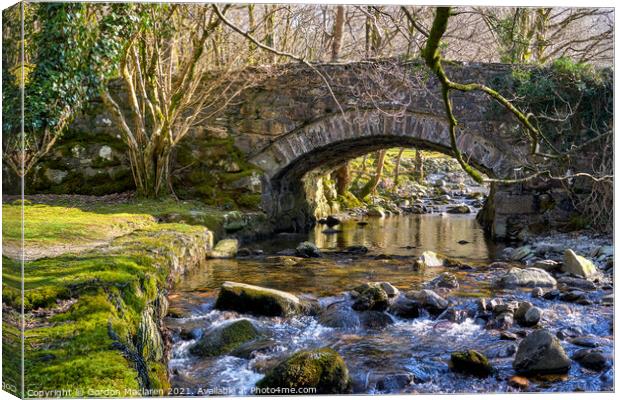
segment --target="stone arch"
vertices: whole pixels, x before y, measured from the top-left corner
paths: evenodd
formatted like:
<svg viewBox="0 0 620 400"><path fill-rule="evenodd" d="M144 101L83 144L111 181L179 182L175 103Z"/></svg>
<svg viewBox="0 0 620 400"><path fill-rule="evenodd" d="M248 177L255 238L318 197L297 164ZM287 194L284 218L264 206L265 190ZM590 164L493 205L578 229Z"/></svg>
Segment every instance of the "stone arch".
<svg viewBox="0 0 620 400"><path fill-rule="evenodd" d="M313 210L307 199L302 179L305 174L320 167L324 171L332 169L349 159L383 148L396 147L411 147L439 151L452 156L448 127L444 117L418 113L410 113L403 115L390 115L378 110L367 110L335 114L315 121L300 128L281 135L274 141L250 157L250 161L263 171L263 207L276 223L276 229L300 231L308 229L314 222ZM518 163L482 134L464 132L459 135L459 148L472 165L492 177L508 175Z"/></svg>

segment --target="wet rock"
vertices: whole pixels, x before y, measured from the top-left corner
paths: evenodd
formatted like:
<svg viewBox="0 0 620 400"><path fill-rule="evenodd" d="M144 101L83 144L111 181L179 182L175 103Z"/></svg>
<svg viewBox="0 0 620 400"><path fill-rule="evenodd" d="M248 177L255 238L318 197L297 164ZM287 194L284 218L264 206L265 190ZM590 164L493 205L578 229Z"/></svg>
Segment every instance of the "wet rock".
<svg viewBox="0 0 620 400"><path fill-rule="evenodd" d="M610 367L610 363L608 359L600 350L583 349L578 351L573 355L572 359L576 361L583 367L598 372L606 370Z"/></svg>
<svg viewBox="0 0 620 400"><path fill-rule="evenodd" d="M537 307L531 307L525 314L523 320L521 321L521 325L526 326L528 327L537 325L540 321L542 317L543 313L541 309Z"/></svg>
<svg viewBox="0 0 620 400"><path fill-rule="evenodd" d="M509 312L504 312L494 317L487 325L490 328L501 329L503 330L511 328L514 323L514 317L513 313Z"/></svg>
<svg viewBox="0 0 620 400"><path fill-rule="evenodd" d="M388 282L379 282L380 287L385 291L389 298L393 298L399 295L400 291L395 287Z"/></svg>
<svg viewBox="0 0 620 400"><path fill-rule="evenodd" d="M367 215L370 216L383 218L387 215L385 211L381 206L373 205L368 208Z"/></svg>
<svg viewBox="0 0 620 400"><path fill-rule="evenodd" d="M491 269L506 269L510 268L510 264L509 264L505 262L498 261L490 264L489 264L488 268Z"/></svg>
<svg viewBox="0 0 620 400"><path fill-rule="evenodd" d="M563 328L559 330L556 334L557 337L562 340L565 340L569 338L573 338L582 335L583 333L581 329L577 327L571 327L569 328Z"/></svg>
<svg viewBox="0 0 620 400"><path fill-rule="evenodd" d="M416 266L421 268L428 267L442 267L444 264L444 260L440 257L434 252L430 251L425 251L415 262Z"/></svg>
<svg viewBox="0 0 620 400"><path fill-rule="evenodd" d="M257 388L306 388L311 387L315 388L317 394L342 394L351 392L351 384L348 370L343 360L337 352L328 348L299 351L281 362L262 379L257 384Z"/></svg>
<svg viewBox="0 0 620 400"><path fill-rule="evenodd" d="M472 212L471 208L468 205L464 204L460 204L458 205L452 206L447 209L447 213L452 214L468 214Z"/></svg>
<svg viewBox="0 0 620 400"><path fill-rule="evenodd" d="M500 339L505 340L509 340L514 341L518 339L519 337L519 336L512 332L508 331L502 331L500 334Z"/></svg>
<svg viewBox="0 0 620 400"><path fill-rule="evenodd" d="M598 339L594 337L588 336L578 336L569 341L573 344L581 347L594 348L600 346L600 343Z"/></svg>
<svg viewBox="0 0 620 400"><path fill-rule="evenodd" d="M257 353L264 353L273 349L277 346L277 342L275 340L268 338L259 338L242 344L229 353L231 354L229 355L240 358L250 359Z"/></svg>
<svg viewBox="0 0 620 400"><path fill-rule="evenodd" d="M529 380L525 377L517 375L510 377L508 381L508 385L514 388L521 389L527 389L529 386Z"/></svg>
<svg viewBox="0 0 620 400"><path fill-rule="evenodd" d="M544 270L548 272L555 272L560 270L561 264L553 260L540 260L540 261L533 262L532 267Z"/></svg>
<svg viewBox="0 0 620 400"><path fill-rule="evenodd" d="M346 251L347 253L358 254L364 254L368 253L369 249L366 246L360 245L356 246L353 246L347 247Z"/></svg>
<svg viewBox="0 0 620 400"><path fill-rule="evenodd" d="M489 305L489 300L485 298L479 298L476 303L477 303L477 307L478 311L482 313L486 313L492 311L492 308L490 304Z"/></svg>
<svg viewBox="0 0 620 400"><path fill-rule="evenodd" d="M504 275L492 282L495 287L511 288L518 287L552 287L556 285L556 280L544 270L533 268L512 268Z"/></svg>
<svg viewBox="0 0 620 400"><path fill-rule="evenodd" d="M596 286L593 282L586 279L578 278L567 276L563 276L557 279L558 285L562 284L568 287L581 289L586 290L595 290Z"/></svg>
<svg viewBox="0 0 620 400"><path fill-rule="evenodd" d="M513 301L504 302L504 300L500 298L495 298L490 301L490 305L492 309L493 313L498 314L507 313L513 313L517 310L519 306L519 302Z"/></svg>
<svg viewBox="0 0 620 400"><path fill-rule="evenodd" d="M376 282L372 282L361 285L355 288L351 293L354 300L352 307L354 310L361 311L369 310L382 311L386 310L389 306L389 296L380 283Z"/></svg>
<svg viewBox="0 0 620 400"><path fill-rule="evenodd" d="M596 275L597 271L595 265L589 260L582 256L578 255L571 249L567 249L564 253L563 265L562 266L562 271L570 273L574 275L581 276L586 278L590 278Z"/></svg>
<svg viewBox="0 0 620 400"><path fill-rule="evenodd" d="M466 310L459 310L452 308L448 308L441 314L436 318L439 320L445 320L456 323L461 323L465 321L469 316Z"/></svg>
<svg viewBox="0 0 620 400"><path fill-rule="evenodd" d="M492 373L493 369L488 360L484 355L475 350L470 350L462 352L453 352L451 355L451 367L454 371L480 377L487 377Z"/></svg>
<svg viewBox="0 0 620 400"><path fill-rule="evenodd" d="M179 307L169 307L167 311L167 315L166 316L173 318L188 318L192 315L190 310Z"/></svg>
<svg viewBox="0 0 620 400"><path fill-rule="evenodd" d="M524 318L525 315L528 310L534 306L529 302L525 301L519 303L518 308L515 310L514 315L515 319L520 323L523 322Z"/></svg>
<svg viewBox="0 0 620 400"><path fill-rule="evenodd" d="M290 256L278 255L280 256L270 256L266 258L266 261L279 264L291 266L291 265L295 265L302 261L304 259L300 257Z"/></svg>
<svg viewBox="0 0 620 400"><path fill-rule="evenodd" d="M238 248L238 244L239 244L237 239L223 239L218 242L209 255L212 258L234 258L237 254Z"/></svg>
<svg viewBox="0 0 620 400"><path fill-rule="evenodd" d="M251 249L247 248L243 247L245 248L240 248L237 252L236 256L241 258L250 257L254 254L253 253Z"/></svg>
<svg viewBox="0 0 620 400"><path fill-rule="evenodd" d="M332 227L337 225L341 223L340 219L330 215L325 219L325 223L328 227Z"/></svg>
<svg viewBox="0 0 620 400"><path fill-rule="evenodd" d="M420 306L418 302L401 295L392 303L388 309L388 312L398 317L403 318L418 318L420 315Z"/></svg>
<svg viewBox="0 0 620 400"><path fill-rule="evenodd" d="M524 374L559 374L566 373L570 368L570 360L567 356L558 339L546 330L542 329L530 333L519 345L513 364L514 369L518 372Z"/></svg>
<svg viewBox="0 0 620 400"><path fill-rule="evenodd" d="M583 291L579 290L575 289L577 290L571 290L567 292L564 292L560 294L559 298L561 301L570 302L580 302L584 300L587 300L586 295Z"/></svg>
<svg viewBox="0 0 620 400"><path fill-rule="evenodd" d="M378 330L383 329L390 325L394 323L394 321L390 315L383 312L377 311L365 311L360 314L360 321L362 326L366 329Z"/></svg>
<svg viewBox="0 0 620 400"><path fill-rule="evenodd" d="M613 293L605 295L601 299L601 304L606 305L613 305L614 303L614 297Z"/></svg>
<svg viewBox="0 0 620 400"><path fill-rule="evenodd" d="M536 287L532 289L531 294L532 298L538 298L542 297L544 293L543 289L539 287Z"/></svg>
<svg viewBox="0 0 620 400"><path fill-rule="evenodd" d="M255 339L261 335L258 330L248 319L243 319L214 328L204 333L196 345L190 348L190 353L197 356L211 357L229 353L237 348L244 343Z"/></svg>
<svg viewBox="0 0 620 400"><path fill-rule="evenodd" d="M547 300L555 300L559 298L561 293L559 290L555 289L548 291L543 294L543 298Z"/></svg>
<svg viewBox="0 0 620 400"><path fill-rule="evenodd" d="M328 327L353 330L358 328L360 325L360 320L357 313L353 312L345 302L339 302L331 304L319 312L318 319L319 323Z"/></svg>
<svg viewBox="0 0 620 400"><path fill-rule="evenodd" d="M191 340L198 339L203 335L204 331L204 329L200 328L194 328L192 329L182 329L179 333L180 338L183 340Z"/></svg>
<svg viewBox="0 0 620 400"><path fill-rule="evenodd" d="M414 291L410 291L406 293L407 298L412 299L418 302L420 306L428 310L433 313L440 313L446 309L449 305L448 301L431 290L423 289L425 290Z"/></svg>
<svg viewBox="0 0 620 400"><path fill-rule="evenodd" d="M432 287L440 287L453 289L454 288L458 288L459 284L456 276L450 273L444 272L431 281L429 284Z"/></svg>
<svg viewBox="0 0 620 400"><path fill-rule="evenodd" d="M379 379L374 387L377 391L390 393L393 392L400 392L404 388L414 383L415 379L415 375L408 373L399 373L385 376Z"/></svg>
<svg viewBox="0 0 620 400"><path fill-rule="evenodd" d="M297 246L295 250L295 255L299 257L306 258L318 258L322 257L322 254L318 248L315 244L307 241L303 241Z"/></svg>
<svg viewBox="0 0 620 400"><path fill-rule="evenodd" d="M232 282L224 282L221 287L218 297L216 301L215 308L221 310L229 310L257 315L274 316L289 316L307 311L309 307L296 296L286 292L247 284Z"/></svg>
<svg viewBox="0 0 620 400"><path fill-rule="evenodd" d="M533 254L532 250L530 246L521 246L513 251L510 256L510 259L514 261L520 261L532 256Z"/></svg>

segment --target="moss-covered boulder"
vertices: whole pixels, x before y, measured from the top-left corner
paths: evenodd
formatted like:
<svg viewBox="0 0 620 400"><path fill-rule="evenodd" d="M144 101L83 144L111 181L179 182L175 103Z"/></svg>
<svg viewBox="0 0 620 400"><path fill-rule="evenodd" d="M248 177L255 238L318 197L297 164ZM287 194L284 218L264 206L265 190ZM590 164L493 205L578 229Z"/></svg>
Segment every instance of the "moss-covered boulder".
<svg viewBox="0 0 620 400"><path fill-rule="evenodd" d="M352 295L355 300L352 306L352 308L358 311L372 310L383 311L389 307L389 298L387 293L383 288L380 283L376 282L363 284L357 287L352 291Z"/></svg>
<svg viewBox="0 0 620 400"><path fill-rule="evenodd" d="M493 369L487 358L482 354L475 350L467 350L469 351L457 352L453 352L451 355L451 367L454 371L480 377L487 377L492 373Z"/></svg>
<svg viewBox="0 0 620 400"><path fill-rule="evenodd" d="M216 301L215 308L221 310L229 310L257 315L286 317L304 312L307 307L297 296L286 292L247 284L232 282L224 282L221 287L218 297Z"/></svg>
<svg viewBox="0 0 620 400"><path fill-rule="evenodd" d="M262 389L271 388L315 388L317 394L339 394L352 392L349 373L344 361L336 351L328 348L300 351L281 362L262 379L257 383L257 387Z"/></svg>
<svg viewBox="0 0 620 400"><path fill-rule="evenodd" d="M223 239L218 242L209 255L212 258L233 258L237 255L239 244L238 239Z"/></svg>
<svg viewBox="0 0 620 400"><path fill-rule="evenodd" d="M196 345L190 348L190 353L199 356L217 356L229 353L237 349L244 344L252 340L256 339L261 336L259 331L252 322L246 319L242 319L215 328L204 333Z"/></svg>

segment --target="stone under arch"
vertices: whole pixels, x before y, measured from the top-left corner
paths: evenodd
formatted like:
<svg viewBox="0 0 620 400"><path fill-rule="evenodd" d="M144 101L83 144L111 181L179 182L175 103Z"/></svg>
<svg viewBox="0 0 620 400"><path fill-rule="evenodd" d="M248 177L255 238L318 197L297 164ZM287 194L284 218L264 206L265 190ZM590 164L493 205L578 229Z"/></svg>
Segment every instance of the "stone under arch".
<svg viewBox="0 0 620 400"><path fill-rule="evenodd" d="M302 231L311 227L316 219L311 201L307 197L307 191L302 180L305 174L318 168L324 172L333 169L347 160L379 149L393 147L411 147L439 151L452 156L448 127L445 118L426 114L409 113L404 115L391 115L377 110L352 112L331 115L279 136L276 140L250 157L250 161L263 171L263 207L273 219L278 230ZM458 136L458 145L466 159L478 169L492 177L509 175L519 164L517 160L510 157L509 153L498 147L481 133L462 133Z"/></svg>

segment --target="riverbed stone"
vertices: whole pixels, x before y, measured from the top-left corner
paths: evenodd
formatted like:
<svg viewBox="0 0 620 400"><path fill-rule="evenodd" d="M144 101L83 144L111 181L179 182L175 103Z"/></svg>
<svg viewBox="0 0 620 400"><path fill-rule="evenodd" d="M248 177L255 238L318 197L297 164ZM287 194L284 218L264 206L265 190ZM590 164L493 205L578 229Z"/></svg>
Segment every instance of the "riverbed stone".
<svg viewBox="0 0 620 400"><path fill-rule="evenodd" d="M542 269L532 268L512 268L504 275L492 282L495 287L513 288L518 287L552 287L556 285L556 280L548 273Z"/></svg>
<svg viewBox="0 0 620 400"><path fill-rule="evenodd" d="M357 287L351 292L354 299L354 302L352 306L353 309L359 311L371 310L382 311L386 310L389 306L389 297L387 293L379 282L374 282L361 285Z"/></svg>
<svg viewBox="0 0 620 400"><path fill-rule="evenodd" d="M426 289L416 291L410 291L406 293L407 298L412 299L418 302L420 306L428 310L433 313L439 313L448 308L449 302L445 299L433 291Z"/></svg>
<svg viewBox="0 0 620 400"><path fill-rule="evenodd" d="M297 314L307 310L307 306L295 295L282 291L241 283L227 281L222 284L216 301L215 308L221 310L230 310L242 313L248 313L257 315L274 316L289 316Z"/></svg>
<svg viewBox="0 0 620 400"><path fill-rule="evenodd" d="M322 253L314 243L306 241L304 241L297 246L295 250L295 255L299 257L306 258L318 258L322 257Z"/></svg>
<svg viewBox="0 0 620 400"><path fill-rule="evenodd" d="M368 310L360 313L360 321L362 326L366 329L381 330L394 323L393 319L390 315L380 311Z"/></svg>
<svg viewBox="0 0 620 400"><path fill-rule="evenodd" d="M468 205L464 204L457 204L459 205L452 206L447 209L447 213L454 214L468 214L472 212L471 208Z"/></svg>
<svg viewBox="0 0 620 400"><path fill-rule="evenodd" d="M343 394L351 392L351 383L348 370L342 357L334 350L327 348L310 350L303 350L296 353L281 362L256 384L258 388L315 388L317 394Z"/></svg>
<svg viewBox="0 0 620 400"><path fill-rule="evenodd" d="M519 345L513 364L514 369L519 373L524 374L559 374L566 373L570 368L570 361L565 352L558 339L547 330L541 329L529 334Z"/></svg>
<svg viewBox="0 0 620 400"><path fill-rule="evenodd" d="M482 354L475 350L466 350L468 351L456 352L451 353L451 367L454 371L480 377L487 377L492 373L493 369L487 358Z"/></svg>
<svg viewBox="0 0 620 400"><path fill-rule="evenodd" d="M508 385L514 388L521 389L527 389L529 386L529 380L525 377L517 375L513 375L515 376L510 377L508 381Z"/></svg>
<svg viewBox="0 0 620 400"><path fill-rule="evenodd" d="M318 320L320 324L328 327L335 328L352 330L357 329L360 325L360 320L358 314L352 310L344 301L338 301L340 302L333 303L321 310L318 315Z"/></svg>
<svg viewBox="0 0 620 400"><path fill-rule="evenodd" d="M432 251L424 251L420 257L415 261L416 266L421 268L428 267L442 267L444 264L444 260L436 253Z"/></svg>
<svg viewBox="0 0 620 400"><path fill-rule="evenodd" d="M520 323L524 326L534 326L538 324L542 318L543 312L540 308L536 307L532 307L528 309Z"/></svg>
<svg viewBox="0 0 620 400"><path fill-rule="evenodd" d="M380 206L376 205L373 205L368 208L367 213L368 216L383 218L386 216L386 212L384 208Z"/></svg>
<svg viewBox="0 0 620 400"><path fill-rule="evenodd" d="M209 256L212 258L234 258L237 254L239 243L237 239L223 239L218 242L210 253Z"/></svg>
<svg viewBox="0 0 620 400"><path fill-rule="evenodd" d="M245 343L259 337L260 333L253 323L247 319L243 319L219 326L211 330L204 332L198 343L190 348L190 353L197 356L210 357L229 353Z"/></svg>
<svg viewBox="0 0 620 400"><path fill-rule="evenodd" d="M403 318L418 318L420 315L420 304L416 301L408 298L404 295L400 295L390 306L388 309L388 312L398 317Z"/></svg>
<svg viewBox="0 0 620 400"><path fill-rule="evenodd" d="M591 291L596 289L596 285L591 281L586 279L569 276L562 276L557 279L558 285L562 284L568 287Z"/></svg>
<svg viewBox="0 0 620 400"><path fill-rule="evenodd" d="M455 275L447 272L444 272L431 281L430 284L431 287L440 287L453 289L459 287L458 281Z"/></svg>
<svg viewBox="0 0 620 400"><path fill-rule="evenodd" d="M531 266L534 268L536 268L544 270L548 272L555 272L559 270L561 266L561 264L556 261L552 260L541 260L534 262Z"/></svg>
<svg viewBox="0 0 620 400"><path fill-rule="evenodd" d="M532 248L529 246L522 246L518 248L517 248L511 253L510 258L511 260L516 261L520 261L531 256L533 252L532 253Z"/></svg>
<svg viewBox="0 0 620 400"><path fill-rule="evenodd" d="M564 253L564 258L562 267L562 271L570 273L581 277L590 278L595 276L597 272L596 266L589 260L582 256L578 255L571 249L566 249Z"/></svg>
<svg viewBox="0 0 620 400"><path fill-rule="evenodd" d="M586 349L580 349L573 355L572 359L576 361L583 367L598 372L603 371L609 368L610 364L608 358L600 350Z"/></svg>

